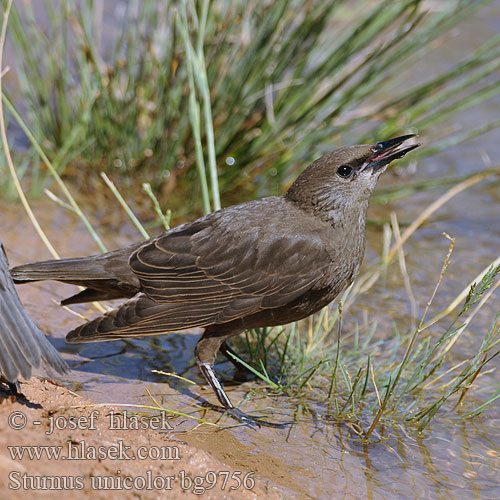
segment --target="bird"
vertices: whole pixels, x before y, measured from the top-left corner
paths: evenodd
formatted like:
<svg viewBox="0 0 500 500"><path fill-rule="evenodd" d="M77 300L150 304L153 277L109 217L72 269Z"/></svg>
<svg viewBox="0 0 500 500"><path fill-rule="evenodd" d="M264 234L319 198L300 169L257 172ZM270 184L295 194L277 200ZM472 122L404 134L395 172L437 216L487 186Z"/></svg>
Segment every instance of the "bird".
<svg viewBox="0 0 500 500"><path fill-rule="evenodd" d="M22 304L10 276L7 255L0 239L0 376L15 396L19 394L19 376L27 380L31 378L33 368L38 368L42 361L60 374L64 374L69 371L69 367L58 352L50 343L27 313Z"/></svg>
<svg viewBox="0 0 500 500"><path fill-rule="evenodd" d="M310 316L331 302L352 283L358 273L364 256L367 207L376 183L391 161L401 158L420 144L403 144L416 134L409 134L376 143L341 147L316 159L299 175L284 195L267 197L227 207L171 229L152 238L112 252L88 257L39 262L16 267L10 270L15 283L23 283L44 280L54 280L86 287L83 291L62 301L61 305L122 298L129 299L117 308L70 331L65 339L70 343L103 341L162 334L201 326L204 330L195 348L195 358L200 370L226 412L243 423L255 423L254 419L233 406L213 368L218 350L232 360L228 339L249 329L287 324Z"/></svg>

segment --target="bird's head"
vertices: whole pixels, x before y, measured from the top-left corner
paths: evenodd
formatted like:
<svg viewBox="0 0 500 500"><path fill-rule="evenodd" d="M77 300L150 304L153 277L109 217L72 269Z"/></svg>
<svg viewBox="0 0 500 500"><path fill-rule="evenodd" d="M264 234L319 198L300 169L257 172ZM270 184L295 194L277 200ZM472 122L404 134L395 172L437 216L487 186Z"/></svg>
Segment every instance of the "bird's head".
<svg viewBox="0 0 500 500"><path fill-rule="evenodd" d="M338 210L362 205L366 206L373 190L380 175L384 172L391 161L401 158L420 144L401 145L416 134L410 134L372 144L341 147L321 157L308 166L304 172L297 178L285 195L287 199L296 202L305 207L312 207L314 211L325 211Z"/></svg>

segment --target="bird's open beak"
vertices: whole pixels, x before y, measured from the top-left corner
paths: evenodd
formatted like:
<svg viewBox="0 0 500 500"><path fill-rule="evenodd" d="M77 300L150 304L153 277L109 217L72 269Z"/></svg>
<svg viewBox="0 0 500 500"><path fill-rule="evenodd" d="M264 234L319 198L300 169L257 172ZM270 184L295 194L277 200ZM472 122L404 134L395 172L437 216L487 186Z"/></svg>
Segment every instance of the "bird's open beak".
<svg viewBox="0 0 500 500"><path fill-rule="evenodd" d="M393 160L402 158L409 152L419 146L421 144L413 144L402 148L398 148L401 144L410 138L414 137L417 134L410 134L401 136L385 141L380 142L375 144L372 149L374 154L367 159L363 168L372 168L372 173L377 172L382 167L387 165Z"/></svg>

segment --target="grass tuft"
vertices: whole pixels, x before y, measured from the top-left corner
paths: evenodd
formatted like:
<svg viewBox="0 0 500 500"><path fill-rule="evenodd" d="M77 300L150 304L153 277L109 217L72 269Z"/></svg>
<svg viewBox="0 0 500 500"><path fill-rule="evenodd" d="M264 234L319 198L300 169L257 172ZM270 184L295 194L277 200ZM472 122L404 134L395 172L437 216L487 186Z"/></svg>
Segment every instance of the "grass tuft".
<svg viewBox="0 0 500 500"><path fill-rule="evenodd" d="M471 287L468 297L449 325L437 339L429 337L417 344L424 325L424 320L446 271L454 242L452 241L436 286L417 328L393 335L374 334L375 327L360 347L356 341L341 342L341 310L326 326L322 317L327 309L316 316L313 328L323 340L315 349L310 349L298 332L303 332L305 320L280 330L257 330L247 333L246 341L241 343L244 358L250 358L256 366L249 365L239 357L234 357L267 384L268 390L295 398L303 405L322 404L324 420L345 420L357 422L361 437L368 440L376 427L386 420L416 422L418 432L422 432L435 416L441 407L457 394L452 407L464 409L466 396L481 372L500 352L500 311L477 351L457 365L453 365L453 358L446 349L445 354L436 356L447 342L463 332L465 328L462 318L492 287L499 285L500 266L494 267L475 285ZM482 404L462 414L466 417L477 416L500 398L500 390L495 388L493 394ZM256 345L267 362L265 369L261 359L256 359ZM284 373L282 366L286 361L288 368ZM325 377L329 378L329 383L325 385ZM336 341L333 333L337 329Z"/></svg>
<svg viewBox="0 0 500 500"><path fill-rule="evenodd" d="M28 127L58 174L87 175L103 171L111 178L117 173L125 186L132 185L137 178L150 182L155 190L181 183L184 206L188 196L191 209L201 209L206 213L221 206L221 196L247 198L280 192L313 157L340 144L380 140L410 129L424 133L449 121L453 116L498 95L500 58L499 36L473 49L463 60L420 84L398 85L398 76L422 59L439 39L482 6L487 0L450 1L441 11L428 12L422 0L381 0L376 2L324 0L279 0L272 2L229 0L190 2L158 2L151 0L126 4L120 12L103 14L101 2L86 1L78 3L61 0L54 2L21 2L14 5L10 27L13 46L16 53L16 101L22 101ZM469 130L436 134L438 139L415 154L420 158L499 126L500 121ZM47 25L37 22L43 12Z"/></svg>

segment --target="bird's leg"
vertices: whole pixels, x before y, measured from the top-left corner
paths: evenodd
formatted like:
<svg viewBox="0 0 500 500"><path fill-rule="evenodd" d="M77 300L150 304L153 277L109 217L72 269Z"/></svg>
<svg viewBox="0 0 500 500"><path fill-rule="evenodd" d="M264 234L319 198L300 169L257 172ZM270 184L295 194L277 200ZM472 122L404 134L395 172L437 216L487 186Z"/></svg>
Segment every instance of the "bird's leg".
<svg viewBox="0 0 500 500"><path fill-rule="evenodd" d="M245 421L243 412L240 416L240 411L234 408L229 398L225 392L213 369L213 367L217 353L221 346L225 341L227 337L214 336L206 332L198 342L195 349L195 355L201 372L209 384L216 395L219 401L226 410L239 421Z"/></svg>
<svg viewBox="0 0 500 500"><path fill-rule="evenodd" d="M238 360L233 357L238 355L229 347L226 340L221 344L220 351L233 365L237 371L234 376L235 380L242 381L246 381L249 375L253 375L253 373L244 365Z"/></svg>
<svg viewBox="0 0 500 500"><path fill-rule="evenodd" d="M19 396L20 394L20 386L18 381L14 382L16 383L8 383L9 388L13 395L15 396Z"/></svg>
<svg viewBox="0 0 500 500"><path fill-rule="evenodd" d="M219 401L223 406L225 408L229 410L234 409L233 405L229 399L216 375L211 364L207 363L198 363L200 370L207 381L216 395Z"/></svg>
<svg viewBox="0 0 500 500"><path fill-rule="evenodd" d="M20 391L20 385L18 381L13 382L9 382L4 376L0 375L0 383L6 384L12 395L17 396L18 396L22 395Z"/></svg>
<svg viewBox="0 0 500 500"><path fill-rule="evenodd" d="M233 406L229 398L225 392L213 369L216 355L222 344L232 335L226 336L215 336L206 331L198 342L195 349L196 360L201 372L213 390L222 406L223 406L227 413L237 420L252 427L260 427L260 425L275 427L282 427L288 424L276 424L258 420L248 415Z"/></svg>

